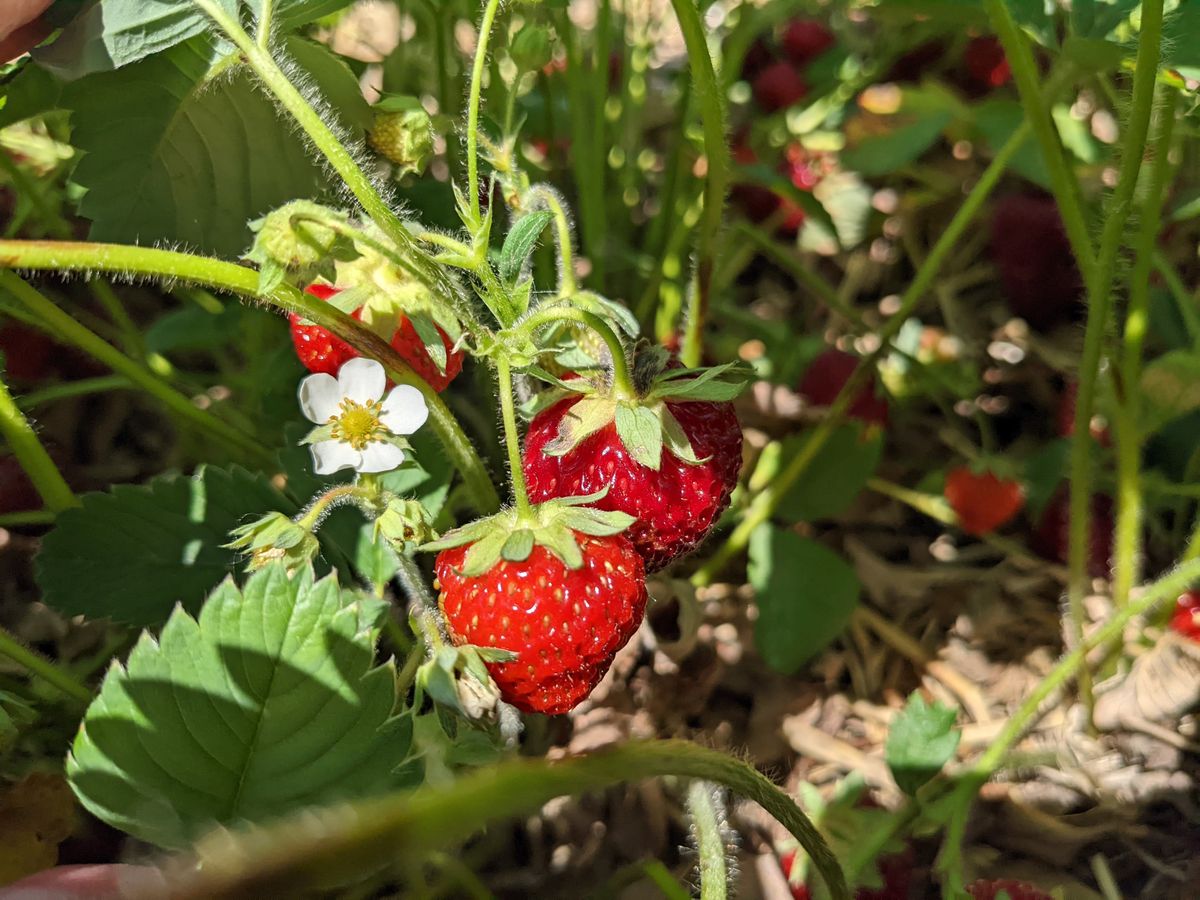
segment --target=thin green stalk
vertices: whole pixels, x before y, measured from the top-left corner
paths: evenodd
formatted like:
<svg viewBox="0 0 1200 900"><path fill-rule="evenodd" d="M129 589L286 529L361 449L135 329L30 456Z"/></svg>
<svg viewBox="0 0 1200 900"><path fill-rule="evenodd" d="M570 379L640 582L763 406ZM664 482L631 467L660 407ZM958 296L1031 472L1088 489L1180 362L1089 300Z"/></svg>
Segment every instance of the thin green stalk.
<svg viewBox="0 0 1200 900"><path fill-rule="evenodd" d="M476 508L486 515L499 507L499 498L482 459L440 396L414 373L392 347L348 315L284 283L265 296L258 295L258 275L252 269L215 259L153 248L95 243L0 240L0 267L62 271L102 271L180 280L222 290L250 299L264 301L287 312L295 312L336 334L364 355L382 362L392 381L411 385L422 391L430 411L430 420L450 459L462 475Z"/></svg>
<svg viewBox="0 0 1200 900"><path fill-rule="evenodd" d="M700 886L700 900L726 900L729 881L725 842L722 832L721 814L718 808L720 801L716 794L719 789L711 783L695 780L688 784L687 805L695 835L697 849Z"/></svg>
<svg viewBox="0 0 1200 900"><path fill-rule="evenodd" d="M694 0L672 0L672 5L684 36L695 93L699 102L707 166L703 212L698 235L694 302L687 317L682 348L682 358L685 365L694 366L699 364L701 353L700 338L709 303L717 239L720 231L731 167L729 151L725 141L725 125L724 94L719 84L707 43L707 33Z"/></svg>
<svg viewBox="0 0 1200 900"><path fill-rule="evenodd" d="M789 796L749 765L724 754L685 741L636 742L559 761L517 758L467 774L449 786L363 800L330 816L313 811L305 812L306 828L288 820L276 826L237 833L222 831L196 845L195 851L166 872L178 900L243 896L291 896L317 884L328 886L360 879L363 872L460 841L493 822L534 810L556 796L604 789L614 784L670 775L714 781L759 804L792 834L810 857L832 900L848 900L851 896L835 857L811 821Z"/></svg>
<svg viewBox="0 0 1200 900"><path fill-rule="evenodd" d="M1091 651L1119 640L1126 627L1134 618L1148 614L1155 606L1195 585L1200 576L1200 559L1178 565L1175 570L1147 587L1138 599L1117 610L1109 620L1089 635L1071 652L1063 657L1050 673L1040 681L968 771L961 776L954 790L954 801L942 809L951 809L945 844L954 853L961 845L967 815L972 799L987 780L1001 767L1009 752L1038 716L1044 703L1074 677L1087 671L1087 658Z"/></svg>
<svg viewBox="0 0 1200 900"><path fill-rule="evenodd" d="M57 514L50 510L43 509L0 514L0 528L10 528L53 524Z"/></svg>
<svg viewBox="0 0 1200 900"><path fill-rule="evenodd" d="M1173 263L1160 248L1155 248L1153 256L1155 269L1163 278L1174 300L1181 319L1187 331L1189 342L1194 346L1200 346L1200 306L1196 298L1183 282Z"/></svg>
<svg viewBox="0 0 1200 900"><path fill-rule="evenodd" d="M79 502L45 449L33 428L18 407L2 378L0 378L0 432L48 509L55 513L74 506Z"/></svg>
<svg viewBox="0 0 1200 900"><path fill-rule="evenodd" d="M487 57L487 50L493 25L500 6L500 0L487 0L478 34L469 92L467 130L466 139L467 143L468 189L474 219L478 221L482 218L479 191L478 160L478 138L480 103L483 73Z"/></svg>
<svg viewBox="0 0 1200 900"><path fill-rule="evenodd" d="M1117 465L1117 508L1114 541L1113 603L1118 608L1124 606L1138 577L1139 549L1143 514L1141 481L1139 468L1141 455L1140 392L1138 385L1141 375L1143 346L1149 318L1149 285L1154 253L1160 229L1162 208L1173 168L1170 159L1175 116L1176 95L1173 89L1163 86L1158 106L1159 126L1155 141L1155 156L1150 172L1149 183L1140 214L1140 225L1135 241L1135 260L1130 279L1129 302L1126 316L1120 372L1125 389L1116 414L1115 430Z"/></svg>
<svg viewBox="0 0 1200 900"><path fill-rule="evenodd" d="M537 329L553 322L574 322L584 325L596 333L604 342L612 359L613 375L613 388L618 399L632 399L637 393L629 370L625 347L613 329L600 317L590 312L575 307L563 306L551 306L540 309L522 323L521 327L531 335L535 333Z"/></svg>
<svg viewBox="0 0 1200 900"><path fill-rule="evenodd" d="M124 375L108 375L58 383L20 396L16 402L21 409L26 410L60 400L116 390L130 389L133 385Z"/></svg>
<svg viewBox="0 0 1200 900"><path fill-rule="evenodd" d="M198 407L186 396L180 393L158 376L97 336L34 288L11 271L0 270L0 289L10 294L35 317L40 326L59 339L77 347L161 402L170 412L216 440L267 465L273 464L273 454L253 437Z"/></svg>
<svg viewBox="0 0 1200 900"><path fill-rule="evenodd" d="M195 5L208 15L236 46L266 88L297 122L316 148L340 177L370 218L397 244L411 250L428 278L438 280L437 270L415 246L411 234L338 137L289 80L268 51L254 42L235 18L225 11L216 0L191 0Z"/></svg>
<svg viewBox="0 0 1200 900"><path fill-rule="evenodd" d="M260 0L261 3L257 27L257 45L264 50L268 50L271 38L272 21L274 10L274 0Z"/></svg>
<svg viewBox="0 0 1200 900"><path fill-rule="evenodd" d="M510 365L506 357L502 354L496 358L496 369L506 447L514 502L519 517L523 519L529 516L531 509L523 472L520 443L520 435L517 424L513 400L513 385Z"/></svg>
<svg viewBox="0 0 1200 900"><path fill-rule="evenodd" d="M557 193L544 186L538 185L529 190L528 197L531 202L543 204L554 216L559 263L557 293L558 297L568 297L576 293L578 289L574 269L573 233L568 215Z"/></svg>
<svg viewBox="0 0 1200 900"><path fill-rule="evenodd" d="M726 564L745 548L752 533L770 518L793 484L806 471L842 420L851 402L880 357L888 351L891 343L933 283L948 255L976 216L1012 159L1030 133L1029 123L1023 123L1012 135L980 177L914 277L901 299L898 311L879 332L879 348L861 361L836 398L826 419L816 427L808 440L788 465L751 503L743 519L726 541L694 575L692 581L698 586L709 585Z"/></svg>
<svg viewBox="0 0 1200 900"><path fill-rule="evenodd" d="M30 650L4 629L0 627L0 654L7 657L54 687L62 693L87 705L93 700L93 694L89 689L55 664Z"/></svg>

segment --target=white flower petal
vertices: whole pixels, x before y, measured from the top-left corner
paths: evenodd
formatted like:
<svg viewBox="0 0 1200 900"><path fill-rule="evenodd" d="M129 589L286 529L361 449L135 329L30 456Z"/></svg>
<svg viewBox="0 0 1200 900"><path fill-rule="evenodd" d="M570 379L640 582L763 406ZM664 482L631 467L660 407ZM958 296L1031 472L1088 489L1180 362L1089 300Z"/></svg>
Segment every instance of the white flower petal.
<svg viewBox="0 0 1200 900"><path fill-rule="evenodd" d="M391 391L383 402L380 420L395 435L406 435L415 433L427 420L429 413L425 398L417 388L409 385L398 385Z"/></svg>
<svg viewBox="0 0 1200 900"><path fill-rule="evenodd" d="M381 398L386 387L386 377L382 365L373 360L357 357L346 362L339 370L338 381L343 396L359 404L377 401Z"/></svg>
<svg viewBox="0 0 1200 900"><path fill-rule="evenodd" d="M319 475L331 474L345 468L358 469L362 461L362 454L343 441L330 440L316 443L310 446L314 464L314 472Z"/></svg>
<svg viewBox="0 0 1200 900"><path fill-rule="evenodd" d="M342 395L338 380L328 374L320 373L307 376L301 381L298 393L299 403L303 413L312 423L324 424L333 416L337 414Z"/></svg>
<svg viewBox="0 0 1200 900"><path fill-rule="evenodd" d="M361 453L361 462L357 470L366 473L377 473L390 471L401 465L405 458L404 451L390 443L375 441L368 444Z"/></svg>

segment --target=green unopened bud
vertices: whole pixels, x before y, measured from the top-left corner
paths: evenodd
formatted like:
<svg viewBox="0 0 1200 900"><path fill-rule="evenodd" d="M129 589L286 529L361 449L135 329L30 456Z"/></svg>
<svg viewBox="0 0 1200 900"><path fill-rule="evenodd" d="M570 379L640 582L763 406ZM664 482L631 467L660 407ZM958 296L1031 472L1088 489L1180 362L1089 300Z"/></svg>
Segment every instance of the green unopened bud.
<svg viewBox="0 0 1200 900"><path fill-rule="evenodd" d="M425 543L435 536L427 512L421 504L415 500L392 497L383 513L373 522L376 539L381 538L393 545L398 552L404 552L405 543Z"/></svg>
<svg viewBox="0 0 1200 900"><path fill-rule="evenodd" d="M289 572L313 559L319 550L319 544L314 534L282 513L272 512L249 524L240 527L231 532L233 540L224 546L243 552L247 557L247 568L252 571L263 567L276 560L283 560Z"/></svg>
<svg viewBox="0 0 1200 900"><path fill-rule="evenodd" d="M550 33L544 26L528 24L521 28L510 44L509 52L513 60L522 71L531 72L538 72L551 61L553 54Z"/></svg>
<svg viewBox="0 0 1200 900"><path fill-rule="evenodd" d="M333 252L339 234L325 222L347 222L346 215L309 201L299 200L286 204L249 225L257 236L248 258L261 262L272 262L289 270L304 269L318 265Z"/></svg>
<svg viewBox="0 0 1200 900"><path fill-rule="evenodd" d="M414 97L390 96L379 101L375 107L375 119L368 136L370 146L400 169L401 173L422 173L434 154L434 131L431 118L419 101Z"/></svg>

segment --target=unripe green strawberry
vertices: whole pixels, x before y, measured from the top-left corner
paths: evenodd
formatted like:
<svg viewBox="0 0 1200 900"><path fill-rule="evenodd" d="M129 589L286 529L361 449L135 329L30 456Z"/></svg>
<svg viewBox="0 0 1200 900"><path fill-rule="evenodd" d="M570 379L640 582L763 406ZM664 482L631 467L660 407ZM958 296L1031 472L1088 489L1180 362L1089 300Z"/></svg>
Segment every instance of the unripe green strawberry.
<svg viewBox="0 0 1200 900"><path fill-rule="evenodd" d="M256 233L255 243L247 257L264 265L270 263L290 271L301 271L318 266L328 257L338 236L336 231L322 221L345 221L346 215L308 201L300 200L283 205L250 225Z"/></svg>
<svg viewBox="0 0 1200 900"><path fill-rule="evenodd" d="M376 106L374 123L368 135L368 142L375 151L393 163L404 173L420 173L425 169L434 152L434 132L431 118L417 99L410 97L394 97L383 98Z"/></svg>

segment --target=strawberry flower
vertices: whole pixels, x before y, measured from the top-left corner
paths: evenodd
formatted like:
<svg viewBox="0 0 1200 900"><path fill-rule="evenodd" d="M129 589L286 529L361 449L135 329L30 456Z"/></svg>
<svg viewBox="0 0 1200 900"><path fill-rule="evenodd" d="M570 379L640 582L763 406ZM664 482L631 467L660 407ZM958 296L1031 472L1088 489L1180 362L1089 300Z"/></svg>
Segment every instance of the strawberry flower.
<svg viewBox="0 0 1200 900"><path fill-rule="evenodd" d="M402 464L410 447L404 436L416 432L428 418L428 408L420 391L410 385L398 385L385 395L386 379L383 367L373 359L355 358L342 365L336 378L324 373L310 375L302 380L298 393L301 410L307 418L318 426L303 441L310 445L315 474L327 475L348 467L362 473L378 473L393 470Z"/></svg>

